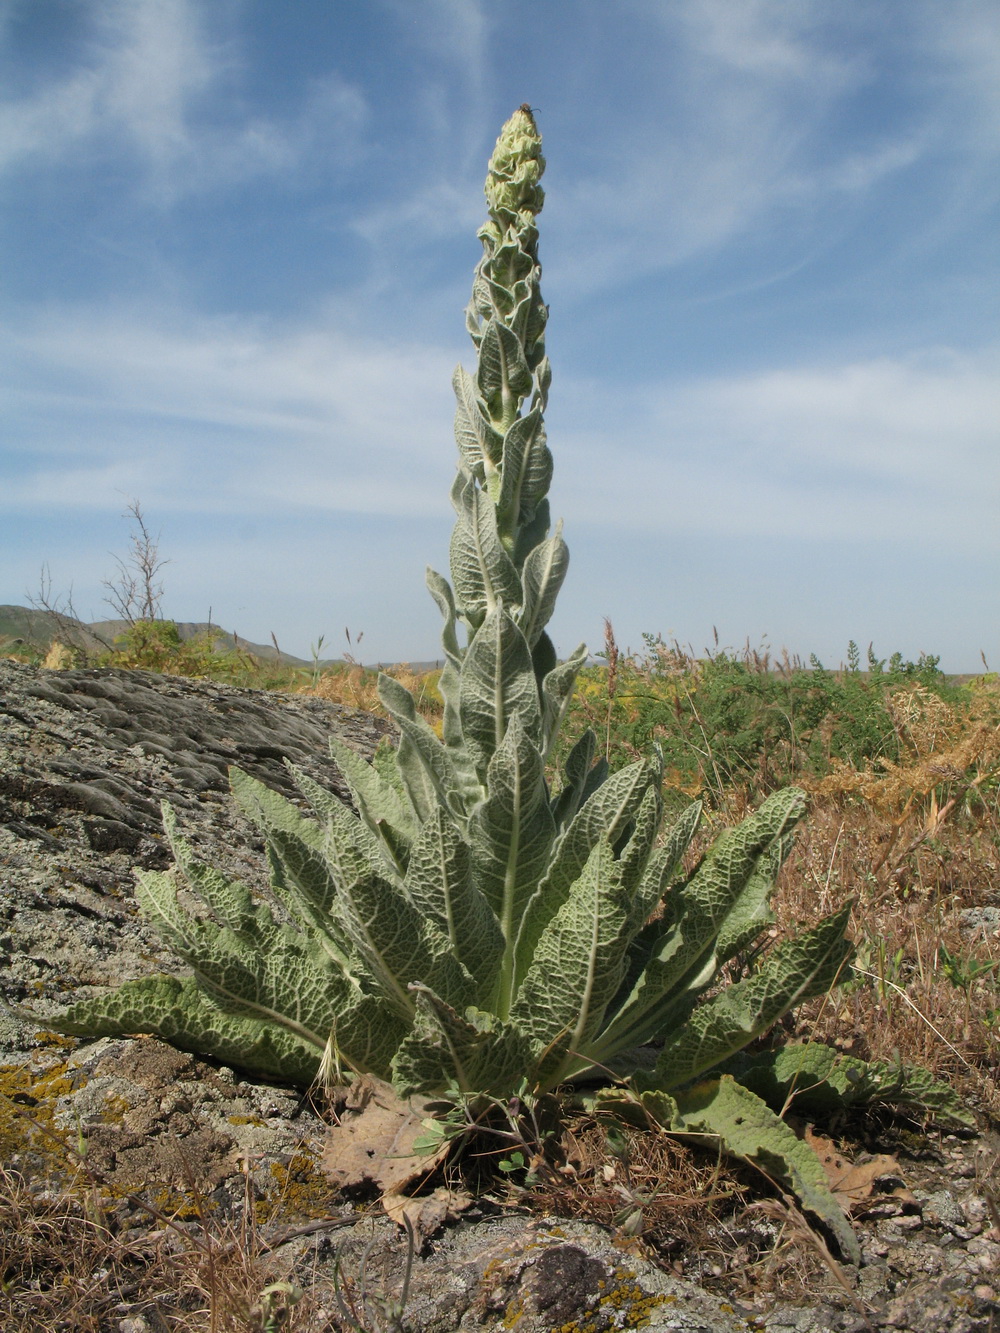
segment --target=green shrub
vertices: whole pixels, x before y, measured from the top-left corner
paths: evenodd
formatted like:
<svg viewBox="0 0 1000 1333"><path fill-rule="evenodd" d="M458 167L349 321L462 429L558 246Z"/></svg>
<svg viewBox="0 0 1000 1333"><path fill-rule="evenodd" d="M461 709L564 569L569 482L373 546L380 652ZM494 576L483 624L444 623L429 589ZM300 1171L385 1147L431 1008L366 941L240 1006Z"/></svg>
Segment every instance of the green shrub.
<svg viewBox="0 0 1000 1333"><path fill-rule="evenodd" d="M886 663L869 652L867 670L861 671L857 645L849 645L847 668L831 672L814 657L809 668L793 659L774 664L766 651L718 651L698 660L648 633L643 653L617 659L611 693L608 668L588 667L567 728L567 744L587 726L602 722L609 737L609 752L621 763L658 745L672 786L722 802L729 788L747 788L764 795L792 782L823 778L837 762L861 768L870 760L900 761L901 741L889 703L900 689L923 687L952 702L961 702L962 694L939 669L937 657L922 655L915 664L896 654Z"/></svg>

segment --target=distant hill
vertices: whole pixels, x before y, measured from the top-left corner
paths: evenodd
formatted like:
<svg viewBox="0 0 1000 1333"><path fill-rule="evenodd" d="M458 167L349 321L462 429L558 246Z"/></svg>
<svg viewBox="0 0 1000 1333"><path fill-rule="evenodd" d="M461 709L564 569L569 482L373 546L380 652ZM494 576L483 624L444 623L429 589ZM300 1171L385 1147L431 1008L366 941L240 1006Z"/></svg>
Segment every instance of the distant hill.
<svg viewBox="0 0 1000 1333"><path fill-rule="evenodd" d="M110 620L86 623L64 614L11 605L0 605L0 650L7 644L22 644L44 652L55 640L94 654L115 649L114 640L129 628L125 620ZM223 630L217 625L206 622L177 622L177 630L182 643L206 634L211 634L217 651L222 654L239 650L265 661L277 661L279 654L273 644L257 644ZM314 662L280 651L280 662L293 667L314 667ZM436 661L406 663L416 672L428 671L442 665ZM319 660L319 668L328 668L344 661L338 657ZM391 663L367 664L371 669L396 665Z"/></svg>
<svg viewBox="0 0 1000 1333"><path fill-rule="evenodd" d="M52 642L57 641L95 653L115 648L114 640L128 629L128 621L111 620L86 623L60 613L8 605L0 605L0 642L16 641L39 650L46 650ZM260 645L231 634L208 622L175 622L182 643L206 634L212 634L217 651L223 653L239 650L264 660L275 661L279 655L273 644ZM312 662L281 652L281 661L292 666L311 666Z"/></svg>
<svg viewBox="0 0 1000 1333"><path fill-rule="evenodd" d="M0 643L12 646L22 645L44 651L53 641L58 640L90 652L104 651L107 645L90 630L89 626L71 617L47 611L9 605L0 605Z"/></svg>

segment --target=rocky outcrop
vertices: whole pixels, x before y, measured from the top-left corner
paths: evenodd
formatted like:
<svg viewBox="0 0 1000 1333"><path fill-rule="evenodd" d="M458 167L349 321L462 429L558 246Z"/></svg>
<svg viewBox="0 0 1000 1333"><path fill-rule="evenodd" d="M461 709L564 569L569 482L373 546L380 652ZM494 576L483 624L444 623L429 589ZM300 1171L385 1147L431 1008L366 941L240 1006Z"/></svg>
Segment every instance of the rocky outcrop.
<svg viewBox="0 0 1000 1333"><path fill-rule="evenodd" d="M157 937L137 916L133 894L135 870L170 864L162 836L161 801L173 805L187 838L207 862L261 890L266 885L261 842L235 810L228 791L227 769L234 764L296 800L300 798L283 761L287 758L346 799L350 799L327 749L332 734L369 756L388 727L382 720L311 697L234 688L210 682L113 669L47 671L0 659L0 999L33 1002L40 1012L118 982L164 968L168 960ZM0 1046L15 1039L15 1029L0 1029Z"/></svg>

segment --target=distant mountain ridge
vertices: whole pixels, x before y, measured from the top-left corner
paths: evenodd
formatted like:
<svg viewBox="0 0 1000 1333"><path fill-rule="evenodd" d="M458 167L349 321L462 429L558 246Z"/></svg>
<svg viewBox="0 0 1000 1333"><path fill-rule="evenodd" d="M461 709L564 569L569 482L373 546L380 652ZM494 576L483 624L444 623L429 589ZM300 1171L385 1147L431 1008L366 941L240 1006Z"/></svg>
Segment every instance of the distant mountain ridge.
<svg viewBox="0 0 1000 1333"><path fill-rule="evenodd" d="M11 605L0 605L0 651L5 643L21 643L44 652L55 640L91 653L99 653L115 649L115 639L128 629L128 621L110 620L86 623L62 613ZM258 644L224 630L214 622L175 622L182 643L209 633L213 638L216 650L221 653L241 651L263 660L276 661L294 667L327 668L343 662L343 658L323 658L316 663L276 649L274 644ZM407 662L415 672L434 669L440 662ZM378 663L370 667L396 665L391 663Z"/></svg>
<svg viewBox="0 0 1000 1333"><path fill-rule="evenodd" d="M109 620L86 623L62 613L10 605L0 605L0 640L18 640L34 648L45 650L54 640L92 652L100 652L115 648L115 639L128 630L128 622L121 620ZM275 661L280 656L273 644L257 644L225 631L218 625L208 622L187 622L175 621L180 639L185 642L204 635L211 635L219 652L244 651L264 660ZM292 666L312 666L312 662L281 651L280 660Z"/></svg>

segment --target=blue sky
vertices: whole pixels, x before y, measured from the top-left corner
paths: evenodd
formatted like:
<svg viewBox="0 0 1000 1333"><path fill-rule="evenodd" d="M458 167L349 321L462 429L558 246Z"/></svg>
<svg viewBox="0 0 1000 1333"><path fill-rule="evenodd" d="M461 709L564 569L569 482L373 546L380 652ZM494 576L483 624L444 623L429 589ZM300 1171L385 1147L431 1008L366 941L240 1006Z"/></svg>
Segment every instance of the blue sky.
<svg viewBox="0 0 1000 1333"><path fill-rule="evenodd" d="M937 653L953 672L1000 666L998 601L1000 9L990 0L513 0L4 0L0 23L0 602L23 604L43 565L85 618L105 618L102 583L127 545L126 500L137 496L166 556L164 612L180 620L207 620L305 657L320 634L339 653L348 626L366 661L438 657L438 615L422 583L426 563L446 572L453 468L451 370L474 361L462 318L477 254L485 165L502 121L523 101L536 108L548 163L540 242L554 379L547 419L556 468L551 497L573 557L552 629L560 649L600 644L606 615L624 646L639 647L643 630L693 645L761 643L839 663L851 638L880 652Z"/></svg>

